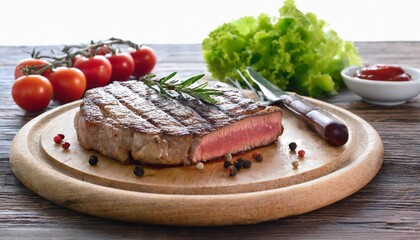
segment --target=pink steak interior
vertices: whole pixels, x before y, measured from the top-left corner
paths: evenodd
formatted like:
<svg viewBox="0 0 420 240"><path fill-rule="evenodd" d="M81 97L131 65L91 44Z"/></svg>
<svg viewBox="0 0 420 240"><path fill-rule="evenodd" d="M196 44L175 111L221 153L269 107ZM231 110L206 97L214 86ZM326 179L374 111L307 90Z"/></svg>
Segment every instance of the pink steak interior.
<svg viewBox="0 0 420 240"><path fill-rule="evenodd" d="M281 112L274 112L265 115L250 117L226 126L218 130L208 134L202 137L198 137L193 144L190 154L192 162L207 160L223 156L229 153L235 153L270 144L276 140L282 134L283 130L281 122L282 117Z"/></svg>

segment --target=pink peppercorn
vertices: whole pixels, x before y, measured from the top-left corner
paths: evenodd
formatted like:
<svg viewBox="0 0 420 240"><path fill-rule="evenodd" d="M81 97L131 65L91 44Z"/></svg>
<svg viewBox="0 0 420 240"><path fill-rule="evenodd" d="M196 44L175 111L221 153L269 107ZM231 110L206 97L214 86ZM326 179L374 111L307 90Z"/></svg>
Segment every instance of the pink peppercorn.
<svg viewBox="0 0 420 240"><path fill-rule="evenodd" d="M62 148L64 149L68 149L70 147L70 143L69 142L65 142L62 144Z"/></svg>
<svg viewBox="0 0 420 240"><path fill-rule="evenodd" d="M53 138L53 139L56 144L62 143L61 142L62 140L60 136L58 136L58 135Z"/></svg>
<svg viewBox="0 0 420 240"><path fill-rule="evenodd" d="M305 151L303 150L299 150L298 153L299 158L300 157L304 157L305 153Z"/></svg>

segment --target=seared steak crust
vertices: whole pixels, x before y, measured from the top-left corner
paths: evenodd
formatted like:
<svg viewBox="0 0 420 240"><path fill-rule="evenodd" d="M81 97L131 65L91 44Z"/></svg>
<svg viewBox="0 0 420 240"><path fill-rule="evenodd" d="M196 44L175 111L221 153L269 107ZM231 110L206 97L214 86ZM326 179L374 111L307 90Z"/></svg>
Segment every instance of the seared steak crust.
<svg viewBox="0 0 420 240"><path fill-rule="evenodd" d="M240 91L220 82L211 82L208 87L223 90L223 95L215 97L217 104L209 104L188 96L184 98L178 96L175 92L171 93L176 98L169 98L162 95L138 81L128 81L126 82L115 82L105 87L92 89L87 91L74 122L79 142L84 148L97 150L105 155L127 164L131 158L145 163L169 165L189 164L222 156L227 153L242 151L260 145L267 145L276 140L283 130L281 123L281 110L277 107L267 107L242 96ZM261 141L249 140L245 147L232 147L232 151L225 150L221 152L215 151L211 154L207 154L204 150L210 146L202 146L209 142L215 143L219 139L223 139L226 145L228 139L222 131L239 136L251 126L272 129L272 133L265 134L269 137L262 136ZM218 139L209 139L210 135ZM236 125L239 129L231 128ZM222 132L213 134L218 131Z"/></svg>

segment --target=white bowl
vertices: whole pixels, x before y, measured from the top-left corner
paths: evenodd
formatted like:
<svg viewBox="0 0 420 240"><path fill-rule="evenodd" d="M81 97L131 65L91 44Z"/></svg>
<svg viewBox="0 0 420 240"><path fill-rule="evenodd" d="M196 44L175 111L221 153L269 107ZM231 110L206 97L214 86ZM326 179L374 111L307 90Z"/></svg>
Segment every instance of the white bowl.
<svg viewBox="0 0 420 240"><path fill-rule="evenodd" d="M352 66L341 71L341 75L347 87L356 94L362 97L363 100L369 103L389 106L402 104L406 102L407 100L416 96L420 93L420 70L411 67L401 66L402 69L407 73L411 75L412 79L408 81L397 82L393 81L389 81L367 80L354 77L356 72L362 67L358 66Z"/></svg>

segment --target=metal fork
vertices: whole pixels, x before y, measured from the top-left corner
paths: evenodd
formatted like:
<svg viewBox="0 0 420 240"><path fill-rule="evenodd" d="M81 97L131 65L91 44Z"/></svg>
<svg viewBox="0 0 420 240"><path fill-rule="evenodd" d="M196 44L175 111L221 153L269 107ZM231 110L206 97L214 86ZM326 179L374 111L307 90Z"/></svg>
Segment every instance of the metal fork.
<svg viewBox="0 0 420 240"><path fill-rule="evenodd" d="M230 82L232 86L242 90L248 90L253 91L258 97L259 99L260 100L258 101L268 105L271 103L265 98L265 95L260 91L253 87L253 86L248 80L242 73L238 68L236 71L238 71L237 72L241 78L241 82L242 81L246 84L246 88L242 87L242 86L238 80L233 78L227 77L228 82Z"/></svg>

